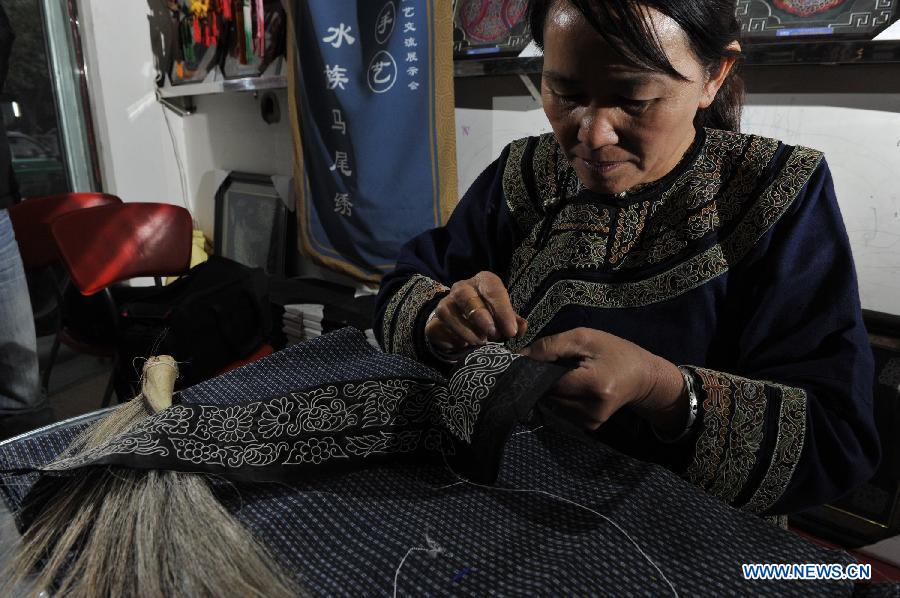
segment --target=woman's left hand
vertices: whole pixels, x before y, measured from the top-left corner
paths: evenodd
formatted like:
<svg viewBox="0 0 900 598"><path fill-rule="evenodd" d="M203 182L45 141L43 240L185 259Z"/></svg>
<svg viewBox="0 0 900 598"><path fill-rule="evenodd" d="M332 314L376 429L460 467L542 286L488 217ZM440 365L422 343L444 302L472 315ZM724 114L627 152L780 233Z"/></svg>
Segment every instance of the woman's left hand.
<svg viewBox="0 0 900 598"><path fill-rule="evenodd" d="M521 353L533 360L548 362L571 359L579 365L560 379L553 392L560 414L580 426L592 431L597 429L622 407L630 406L642 417L649 420L659 432L677 434L687 418L688 403L684 396L684 380L676 365L622 338L595 329L581 328L539 339Z"/></svg>

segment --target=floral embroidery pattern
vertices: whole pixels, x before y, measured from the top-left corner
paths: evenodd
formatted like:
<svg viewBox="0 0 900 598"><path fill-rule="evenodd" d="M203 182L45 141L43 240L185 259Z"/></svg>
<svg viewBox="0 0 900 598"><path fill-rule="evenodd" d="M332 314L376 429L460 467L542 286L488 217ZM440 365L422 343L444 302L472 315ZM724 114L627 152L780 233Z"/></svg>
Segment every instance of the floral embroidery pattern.
<svg viewBox="0 0 900 598"><path fill-rule="evenodd" d="M509 351L499 344L491 343L469 354L465 360L464 364L453 376L446 394L440 402L444 423L451 433L465 442L469 442L481 409L481 405L493 388L499 375L506 371L513 362L522 356Z"/></svg>
<svg viewBox="0 0 900 598"><path fill-rule="evenodd" d="M358 403L363 404L362 427L365 428L393 424L404 425L427 422L439 423L434 406L436 398L441 394L436 384L404 380L381 380L377 381L367 381L357 384L349 384L344 387L343 394L351 404ZM408 396L419 396L424 398L419 401L405 401Z"/></svg>
<svg viewBox="0 0 900 598"><path fill-rule="evenodd" d="M325 437L323 438L315 438L304 441L299 441L294 444L290 453L284 464L287 465L303 463L308 464L318 465L327 460L334 458L347 458L347 454L344 451L332 437Z"/></svg>
<svg viewBox="0 0 900 598"><path fill-rule="evenodd" d="M195 464L204 463L226 466L229 461L234 459L236 455L234 450L229 451L228 447L223 447L195 440L175 438L173 444L177 457L182 460L188 461Z"/></svg>
<svg viewBox="0 0 900 598"><path fill-rule="evenodd" d="M615 229L614 242L609 258L610 264L615 264L628 253L638 240L645 226L652 202L645 201L637 205L631 205L619 211L619 220Z"/></svg>
<svg viewBox="0 0 900 598"><path fill-rule="evenodd" d="M207 443L187 438L172 438L171 441L178 459L196 464L209 464L218 465L223 467L236 468L248 465L258 467L270 465L278 461L279 455L287 449L288 444L284 442L273 444L251 444L244 446L225 446Z"/></svg>
<svg viewBox="0 0 900 598"><path fill-rule="evenodd" d="M567 181L571 174L571 169L567 161L563 156L559 146L554 136L549 133L540 137L535 150L532 165L535 176L535 182L538 191L537 200L544 210L559 203L562 199L559 185L560 181Z"/></svg>
<svg viewBox="0 0 900 598"><path fill-rule="evenodd" d="M102 444L83 452L76 456L70 456L53 462L42 468L48 471L62 471L73 467L77 467L106 455L121 454L152 455L169 456L169 449L162 444L158 439L149 436L154 427L145 420L132 428L125 434L114 438L105 444Z"/></svg>
<svg viewBox="0 0 900 598"><path fill-rule="evenodd" d="M348 406L346 402L339 397L341 390L336 386L333 385L300 393L290 393L294 404L293 408L296 412L300 430L308 432L339 431L356 425L358 418L355 412L359 407L358 405Z"/></svg>
<svg viewBox="0 0 900 598"><path fill-rule="evenodd" d="M270 438L289 434L292 435L299 433L300 429L296 416L292 409L292 405L287 397L280 397L265 405L260 415L259 431L262 438Z"/></svg>
<svg viewBox="0 0 900 598"><path fill-rule="evenodd" d="M768 404L764 383L756 381L732 377L735 410L731 422L729 444L724 457L724 462L719 475L710 490L727 502L732 503L749 481L750 474L763 441L765 416Z"/></svg>
<svg viewBox="0 0 900 598"><path fill-rule="evenodd" d="M147 417L129 431L86 453L54 462L44 470L63 470L101 462L112 455L155 455L198 467L236 468L299 465L318 465L330 460L423 450L443 450L445 454L454 454L450 436L469 443L484 402L489 399L500 377L519 356L494 343L472 351L446 386L434 382L405 379L388 379L332 384L241 405L223 406L181 404Z"/></svg>
<svg viewBox="0 0 900 598"><path fill-rule="evenodd" d="M360 457L367 457L373 454L405 453L415 451L419 446L419 442L422 436L422 431L411 430L398 433L382 432L378 434L350 437L347 444L347 452Z"/></svg>
<svg viewBox="0 0 900 598"><path fill-rule="evenodd" d="M208 430L211 437L216 440L227 443L250 441L256 441L250 429L253 424L253 417L251 413L234 405L234 407L218 408L200 407L205 411L204 415L208 418Z"/></svg>
<svg viewBox="0 0 900 598"><path fill-rule="evenodd" d="M687 472L687 478L702 488L708 487L716 477L725 455L725 448L731 416L732 396L731 384L728 379L716 372L700 369L696 370L702 382L702 388L705 395L701 405L703 416L704 427L697 441L695 457Z"/></svg>
<svg viewBox="0 0 900 598"><path fill-rule="evenodd" d="M534 226L540 219L541 215L534 205L525 187L521 182L523 178L523 169L531 167L523 161L528 144L528 138L512 142L503 176L503 187L508 207L523 234L528 234Z"/></svg>
<svg viewBox="0 0 900 598"><path fill-rule="evenodd" d="M687 193L675 193L667 198L668 207L660 212L649 226L642 243L623 260L622 267L637 268L647 264L654 264L674 256L687 248L689 244L729 225L740 213L759 184L760 177L772 160L779 146L778 140L753 136L748 138L736 134L710 130L707 134L709 147L716 147L718 155L706 161L705 156L715 152L704 152L693 169L696 177ZM701 165L710 170L702 173ZM746 144L737 142L749 139Z"/></svg>

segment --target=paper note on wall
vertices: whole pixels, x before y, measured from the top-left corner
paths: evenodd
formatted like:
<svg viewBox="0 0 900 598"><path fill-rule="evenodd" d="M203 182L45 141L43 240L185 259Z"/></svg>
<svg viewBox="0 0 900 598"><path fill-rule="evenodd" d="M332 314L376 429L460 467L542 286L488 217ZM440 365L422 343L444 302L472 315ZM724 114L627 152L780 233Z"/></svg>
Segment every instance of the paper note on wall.
<svg viewBox="0 0 900 598"><path fill-rule="evenodd" d="M514 140L525 137L539 135L552 131L542 108L531 96L519 96L499 97L493 99L494 110L464 109L456 109L458 189L462 195L483 170L498 158L504 147Z"/></svg>

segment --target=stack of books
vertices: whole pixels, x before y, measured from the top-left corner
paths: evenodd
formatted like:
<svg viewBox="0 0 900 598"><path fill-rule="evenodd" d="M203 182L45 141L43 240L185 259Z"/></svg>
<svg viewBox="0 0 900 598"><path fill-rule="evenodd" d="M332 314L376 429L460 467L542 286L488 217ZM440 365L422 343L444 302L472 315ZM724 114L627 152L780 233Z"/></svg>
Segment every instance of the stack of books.
<svg viewBox="0 0 900 598"><path fill-rule="evenodd" d="M364 331L372 346L378 346L372 327L375 297L370 294L358 297L355 288L311 278L270 280L270 291L274 320L281 323L280 330L276 330L272 344L278 348L299 343L348 326Z"/></svg>

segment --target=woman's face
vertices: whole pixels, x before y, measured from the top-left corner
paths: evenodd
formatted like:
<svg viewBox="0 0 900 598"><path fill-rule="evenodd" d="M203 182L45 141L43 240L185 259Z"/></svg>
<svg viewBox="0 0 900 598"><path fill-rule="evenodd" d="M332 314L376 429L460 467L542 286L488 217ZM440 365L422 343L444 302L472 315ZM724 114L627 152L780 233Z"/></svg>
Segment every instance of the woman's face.
<svg viewBox="0 0 900 598"><path fill-rule="evenodd" d="M649 13L660 42L674 68L686 77L687 81L665 74L636 67L614 50L567 1L557 1L548 15L544 33L544 65L542 87L544 108L559 143L583 184L590 190L600 193L620 193L640 184L660 179L673 169L690 146L695 136L693 123L697 110L710 106L732 62L724 65L721 71L710 75L694 54L685 33L673 19L651 8Z"/></svg>

